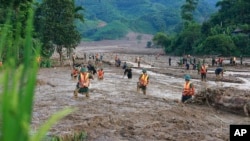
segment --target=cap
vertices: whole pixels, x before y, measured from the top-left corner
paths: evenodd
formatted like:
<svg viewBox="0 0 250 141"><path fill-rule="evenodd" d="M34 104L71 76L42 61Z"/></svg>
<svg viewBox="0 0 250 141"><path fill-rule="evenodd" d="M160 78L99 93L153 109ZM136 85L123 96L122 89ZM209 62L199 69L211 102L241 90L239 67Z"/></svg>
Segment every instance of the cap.
<svg viewBox="0 0 250 141"><path fill-rule="evenodd" d="M144 67L142 71L144 73L146 73L147 71Z"/></svg>

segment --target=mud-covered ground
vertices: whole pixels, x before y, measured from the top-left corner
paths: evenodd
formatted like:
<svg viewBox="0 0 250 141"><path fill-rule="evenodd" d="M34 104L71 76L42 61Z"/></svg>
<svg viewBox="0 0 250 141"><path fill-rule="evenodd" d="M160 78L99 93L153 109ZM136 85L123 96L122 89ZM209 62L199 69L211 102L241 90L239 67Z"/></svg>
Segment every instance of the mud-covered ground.
<svg viewBox="0 0 250 141"><path fill-rule="evenodd" d="M207 82L201 82L200 77L195 70L185 70L185 68L177 66L178 57L171 56L172 60L172 66L168 66L168 60L169 56L163 55L156 59L156 55L163 52L159 49L147 49L137 43L132 46L126 42L109 44L109 42L97 44L93 43L83 44L76 48L76 52L78 57L82 58L85 51L88 55L96 52L103 54L103 60L112 64L103 63L103 68L105 72L104 81L98 81L96 77L91 81L90 92L90 99L81 94L76 100L73 96L73 92L77 81L70 78L71 69L69 60L65 60L65 67L41 68L38 74L39 82L36 89L33 115L32 128L35 130L49 118L54 113L69 106L77 108L77 110L63 119L50 130L49 135L65 136L84 131L87 133L87 140L92 141L149 141L156 140L163 141L167 140L174 141L222 141L229 140L229 124L250 124L250 118L211 107L206 105L188 104L179 103L184 82L183 78L184 74L190 73L197 92L198 92L210 87L216 88L229 87L236 90L232 92L249 92L249 87L250 75L248 67L232 66L228 66L225 75L226 82L221 81L215 82L214 68L208 67L208 78ZM137 68L135 60L138 55L142 58L141 67L147 68L150 79L150 83L147 90L147 95L143 95L142 92L137 93L136 88L136 83L141 72L141 68ZM124 61L133 66L133 78L130 80L123 76L123 71L121 67L114 67L114 58L117 54L123 63ZM205 62L210 63L211 61L208 57Z"/></svg>

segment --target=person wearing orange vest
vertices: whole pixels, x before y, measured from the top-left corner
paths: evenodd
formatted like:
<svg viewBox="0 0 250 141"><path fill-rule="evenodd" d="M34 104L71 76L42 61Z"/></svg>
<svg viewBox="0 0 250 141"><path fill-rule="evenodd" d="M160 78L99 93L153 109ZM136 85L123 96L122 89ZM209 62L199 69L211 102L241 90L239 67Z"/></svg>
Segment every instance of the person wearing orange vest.
<svg viewBox="0 0 250 141"><path fill-rule="evenodd" d="M85 67L81 68L80 73L78 77L78 82L76 86L76 90L75 88L74 95L76 99L78 97L78 93L82 93L81 94L85 93L87 98L89 98L89 91L90 79L93 79L93 77L89 72L88 74L87 68L83 68Z"/></svg>
<svg viewBox="0 0 250 141"><path fill-rule="evenodd" d="M75 67L74 67L71 73L71 75L72 79L76 79L77 78L78 74L79 73L77 68Z"/></svg>
<svg viewBox="0 0 250 141"><path fill-rule="evenodd" d="M206 64L203 64L200 69L201 77L201 81L206 81L206 77L207 69L205 65Z"/></svg>
<svg viewBox="0 0 250 141"><path fill-rule="evenodd" d="M99 69L97 72L98 78L99 80L103 80L104 78L104 73L103 68Z"/></svg>
<svg viewBox="0 0 250 141"><path fill-rule="evenodd" d="M194 87L192 83L190 81L191 78L190 75L185 75L184 80L185 78L185 82L182 94L181 102L182 100L183 104L186 100L191 99L194 94L195 90L194 92Z"/></svg>
<svg viewBox="0 0 250 141"><path fill-rule="evenodd" d="M142 89L144 95L146 95L146 89L149 82L149 77L147 73L145 72L147 72L146 69L143 69L142 72L144 72L140 75L139 80L139 82L137 84L137 92L141 91L139 90Z"/></svg>

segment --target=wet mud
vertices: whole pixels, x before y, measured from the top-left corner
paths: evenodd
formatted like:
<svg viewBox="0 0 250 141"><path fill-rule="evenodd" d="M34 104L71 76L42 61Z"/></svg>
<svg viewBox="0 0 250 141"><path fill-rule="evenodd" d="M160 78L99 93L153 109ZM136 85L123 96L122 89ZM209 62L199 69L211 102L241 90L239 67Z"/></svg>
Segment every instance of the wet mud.
<svg viewBox="0 0 250 141"><path fill-rule="evenodd" d="M83 57L83 53L93 54L97 52L103 53L104 62L102 66L104 70L104 80L100 81L96 77L91 81L90 92L90 98L86 98L85 95L80 95L77 99L72 96L77 82L70 77L71 68L68 62L63 67L43 68L39 69L37 88L36 87L32 124L32 128L35 130L49 118L54 113L66 107L73 107L78 109L75 112L67 116L58 122L50 131L47 135L68 136L80 132L86 132L88 141L150 141L154 140L165 141L180 141L178 140L189 141L193 140L206 141L211 140L222 141L229 140L229 124L250 124L250 119L243 114L236 114L222 107L221 105L211 106L205 103L201 104L193 103L179 103L184 82L183 76L187 73L191 75L197 94L208 89L228 90L225 94L237 96L238 92L242 96L249 93L249 77L244 77L250 75L248 67L244 68L228 67L227 72L225 74L225 80L215 82L214 68L210 67L208 72L207 82L201 82L199 74L194 70L185 70L185 68L177 66L179 57L172 57L172 66L168 66L168 56L163 55L156 59L155 55L161 51L154 49L137 48L137 52L145 52L138 54L131 50L117 47L111 47L107 50L97 45L93 47L77 47L77 52L79 57ZM146 68L150 78L150 82L148 86L146 96L141 92L136 92L136 84L143 68ZM120 67L114 67L114 58L115 54L119 56L122 62L126 62L131 65L133 74L132 79L123 76L124 70ZM140 55L142 59L140 68L137 67L137 63L133 60Z"/></svg>

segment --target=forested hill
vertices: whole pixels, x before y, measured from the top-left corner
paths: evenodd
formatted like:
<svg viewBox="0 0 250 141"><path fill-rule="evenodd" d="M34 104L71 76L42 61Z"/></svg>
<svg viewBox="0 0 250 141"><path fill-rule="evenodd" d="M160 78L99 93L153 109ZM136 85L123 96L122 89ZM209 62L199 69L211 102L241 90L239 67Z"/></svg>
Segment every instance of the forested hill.
<svg viewBox="0 0 250 141"><path fill-rule="evenodd" d="M78 23L78 28L80 32L84 38L88 38L96 40L107 39L115 39L123 37L126 33L130 30L137 32L153 34L160 31L170 33L170 34L178 32L181 30L181 7L185 2L185 0L75 0L77 6L84 6L85 12L84 10L85 24ZM216 12L215 3L220 0L199 0L199 3L197 9L194 13L195 21L202 22L207 20L212 13Z"/></svg>

